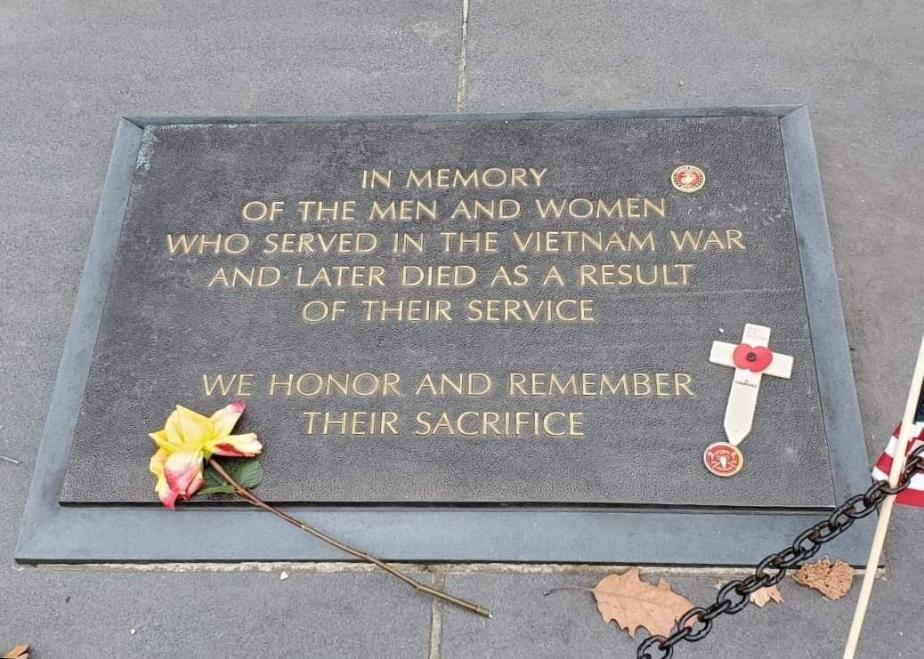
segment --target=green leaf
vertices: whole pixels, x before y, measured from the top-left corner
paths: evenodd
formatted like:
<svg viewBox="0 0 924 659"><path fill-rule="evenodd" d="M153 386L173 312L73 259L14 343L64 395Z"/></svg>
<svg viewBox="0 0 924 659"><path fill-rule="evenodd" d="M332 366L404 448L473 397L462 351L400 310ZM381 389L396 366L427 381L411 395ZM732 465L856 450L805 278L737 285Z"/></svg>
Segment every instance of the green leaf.
<svg viewBox="0 0 924 659"><path fill-rule="evenodd" d="M216 494L234 494L234 489L229 485L211 468L207 468L204 473L204 486L196 493L201 495Z"/></svg>
<svg viewBox="0 0 924 659"><path fill-rule="evenodd" d="M199 490L196 494L204 495L219 494L234 494L234 490L231 486L225 485L219 485L215 486L205 486Z"/></svg>
<svg viewBox="0 0 924 659"><path fill-rule="evenodd" d="M254 459L232 459L222 461L221 465L225 470L238 484L247 489L251 489L259 485L263 478L263 469L261 463ZM226 482L217 472L207 467L204 471L204 486L196 493L205 495L214 494L235 494L234 488Z"/></svg>
<svg viewBox="0 0 924 659"><path fill-rule="evenodd" d="M263 479L263 470L261 462L255 459L250 459L238 463L229 473L241 486L247 489L252 489L259 485Z"/></svg>

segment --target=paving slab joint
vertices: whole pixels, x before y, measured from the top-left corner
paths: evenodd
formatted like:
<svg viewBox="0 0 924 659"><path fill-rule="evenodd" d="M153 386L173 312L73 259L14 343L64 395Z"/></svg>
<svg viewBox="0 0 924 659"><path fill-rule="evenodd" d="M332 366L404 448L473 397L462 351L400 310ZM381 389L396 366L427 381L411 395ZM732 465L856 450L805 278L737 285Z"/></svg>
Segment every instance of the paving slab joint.
<svg viewBox="0 0 924 659"><path fill-rule="evenodd" d="M604 575L639 567L641 574L662 575L726 577L733 577L751 574L754 567L684 567L649 565L641 566L630 564L554 564L492 563L395 563L404 571L432 574L435 581L444 581L448 575L480 574L497 574L546 575L554 574L587 575ZM200 562L188 563L168 562L146 563L43 563L35 565L16 564L12 568L18 571L31 570L74 571L141 572L203 572L226 573L260 572L268 573L285 571L291 573L369 573L378 572L378 568L369 564L350 561L328 562L252 562L218 563ZM887 573L881 567L876 574L880 577ZM855 574L863 574L866 570L856 569Z"/></svg>
<svg viewBox="0 0 924 659"><path fill-rule="evenodd" d="M457 112L464 112L466 108L467 82L467 40L469 16L469 0L462 0L462 15L459 58L457 77L457 85L456 108Z"/></svg>
<svg viewBox="0 0 924 659"><path fill-rule="evenodd" d="M441 651L442 627L442 601L433 597L431 608L431 619L430 646L428 659L440 659ZM440 590L445 591L446 585L446 577L444 573L436 573L434 577L433 587Z"/></svg>

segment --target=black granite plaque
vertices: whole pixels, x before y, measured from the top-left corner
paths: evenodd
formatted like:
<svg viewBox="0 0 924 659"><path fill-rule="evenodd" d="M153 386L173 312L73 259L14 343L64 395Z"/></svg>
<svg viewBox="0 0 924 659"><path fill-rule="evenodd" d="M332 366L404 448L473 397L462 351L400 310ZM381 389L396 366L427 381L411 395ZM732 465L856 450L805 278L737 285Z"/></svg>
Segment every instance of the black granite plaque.
<svg viewBox="0 0 924 659"><path fill-rule="evenodd" d="M793 518L802 521L833 506L849 485L861 485L865 460L805 109L762 108L690 113L216 120L137 120L123 127L104 205L87 273L96 297L79 301L74 329L84 370L68 383L67 433L51 428L45 440L70 449L50 505L57 515L157 510L147 463L153 449L146 433L159 428L176 402L209 413L238 397L249 405L239 430L257 432L265 447L264 499L325 510L333 527L382 526L370 539L385 556L413 559L596 560L591 527L601 522L638 533L659 521L697 536L658 562L730 562L727 555L707 559L710 538L745 520ZM703 465L703 448L724 438L723 419L734 369L708 362L713 341L739 342L746 322L771 327L770 348L795 359L791 379L764 377L741 472L732 478L716 478ZM531 519L579 529L584 539L549 555L499 529L536 528ZM225 558L324 557L324 549L285 544L257 550L244 543ZM492 535L479 548L449 541L468 522ZM706 177L685 188L671 173L688 164ZM216 514L203 498L195 515L218 525ZM398 538L385 527L408 524Z"/></svg>

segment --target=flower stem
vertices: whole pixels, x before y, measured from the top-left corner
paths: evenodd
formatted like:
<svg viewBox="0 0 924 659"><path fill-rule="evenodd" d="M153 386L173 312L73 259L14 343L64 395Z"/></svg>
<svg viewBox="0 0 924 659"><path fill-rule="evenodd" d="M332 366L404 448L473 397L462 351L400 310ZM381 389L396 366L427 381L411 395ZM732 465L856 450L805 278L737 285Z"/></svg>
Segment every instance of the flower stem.
<svg viewBox="0 0 924 659"><path fill-rule="evenodd" d="M490 619L491 615L489 609L431 587L418 581L375 557L338 540L273 506L267 503L239 484L227 472L215 459L209 459L208 463L234 490L237 495L252 505L272 513L281 519L346 553L376 566L409 585L417 591L422 592Z"/></svg>

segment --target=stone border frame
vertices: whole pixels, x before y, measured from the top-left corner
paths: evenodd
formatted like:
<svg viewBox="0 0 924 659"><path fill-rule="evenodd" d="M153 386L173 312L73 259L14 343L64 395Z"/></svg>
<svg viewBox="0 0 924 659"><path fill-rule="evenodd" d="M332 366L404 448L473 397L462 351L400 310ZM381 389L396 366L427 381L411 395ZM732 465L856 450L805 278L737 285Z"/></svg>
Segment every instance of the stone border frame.
<svg viewBox="0 0 924 659"><path fill-rule="evenodd" d="M121 227L145 126L204 123L315 122L342 120L344 116L287 117L129 117L121 119L37 458L14 557L20 563L343 560L348 557L259 511L236 507L201 505L166 514L159 506L103 505L60 505L58 501L119 241ZM436 562L550 562L661 565L750 565L791 543L798 533L824 517L824 511L761 510L600 507L401 507L384 506L290 507L293 512L339 538L391 561ZM865 490L870 485L869 464L861 424L809 116L807 106L760 106L653 111L427 115L403 115L407 119L432 118L442 121L652 117L775 116L780 119L789 190L797 236L824 421L837 500ZM875 521L867 517L829 547L830 554L864 565Z"/></svg>

